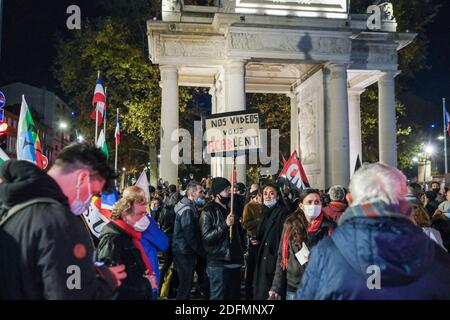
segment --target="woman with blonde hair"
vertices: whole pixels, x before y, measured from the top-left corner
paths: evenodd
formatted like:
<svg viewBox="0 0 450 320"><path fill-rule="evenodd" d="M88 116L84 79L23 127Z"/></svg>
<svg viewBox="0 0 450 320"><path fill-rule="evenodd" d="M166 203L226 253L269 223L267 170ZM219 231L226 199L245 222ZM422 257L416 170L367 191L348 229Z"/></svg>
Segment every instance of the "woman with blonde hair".
<svg viewBox="0 0 450 320"><path fill-rule="evenodd" d="M110 217L111 221L103 227L100 236L100 241L97 251L97 260L111 265L122 264L126 267L127 278L123 282L118 291L117 299L122 300L152 300L152 287L157 287L156 278L147 256L140 242L142 232L148 228L150 221L147 217L146 207L147 203L145 195L138 193L129 193L117 202L113 209Z"/></svg>

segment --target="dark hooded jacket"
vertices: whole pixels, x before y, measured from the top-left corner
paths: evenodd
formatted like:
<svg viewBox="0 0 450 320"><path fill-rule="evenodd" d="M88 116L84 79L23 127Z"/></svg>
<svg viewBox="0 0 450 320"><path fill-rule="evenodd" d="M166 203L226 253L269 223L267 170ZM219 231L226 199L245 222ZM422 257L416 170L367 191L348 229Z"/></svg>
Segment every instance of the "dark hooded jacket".
<svg viewBox="0 0 450 320"><path fill-rule="evenodd" d="M280 199L274 207L270 208L263 206L263 211L262 218L258 226L257 233L257 239L260 243L256 261L256 265L254 275L254 296L255 300L266 300L273 281L276 269L276 265L283 227L284 222L289 213L288 210ZM283 293L285 290L281 289Z"/></svg>
<svg viewBox="0 0 450 320"><path fill-rule="evenodd" d="M172 249L174 254L193 255L204 255L204 251L201 244L201 234L199 222L199 215L198 210L193 202L186 197L183 197L175 206L175 211L176 215L175 219L173 236Z"/></svg>
<svg viewBox="0 0 450 320"><path fill-rule="evenodd" d="M326 299L341 300L355 299L359 300L374 299L450 299L450 258L446 252L426 236L422 229L416 226L408 219L395 217L353 217L343 223L333 232L332 236L324 239L311 250L308 264L297 293L297 299Z"/></svg>
<svg viewBox="0 0 450 320"><path fill-rule="evenodd" d="M93 261L93 247L87 230L81 218L71 213L67 198L58 185L49 175L30 162L10 160L4 163L0 168L0 176L3 181L0 185L0 216L5 215L11 207L35 198L50 198L56 200L60 204L42 203L36 203L25 208L13 215L0 229L0 299L26 300L31 299L111 299L115 286L115 282L107 269L96 270Z"/></svg>

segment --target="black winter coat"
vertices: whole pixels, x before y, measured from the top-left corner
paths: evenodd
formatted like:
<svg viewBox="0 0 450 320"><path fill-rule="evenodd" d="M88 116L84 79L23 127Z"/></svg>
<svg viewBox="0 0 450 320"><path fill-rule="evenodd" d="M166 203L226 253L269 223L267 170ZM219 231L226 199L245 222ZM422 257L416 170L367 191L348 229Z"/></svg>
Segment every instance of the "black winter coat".
<svg viewBox="0 0 450 320"><path fill-rule="evenodd" d="M113 222L109 222L102 229L96 255L97 260L110 265L125 265L127 276L122 282L122 284L118 291L117 300L150 300L152 297L152 290L150 282L142 276L145 274L146 268L139 249L135 247L130 236Z"/></svg>
<svg viewBox="0 0 450 320"><path fill-rule="evenodd" d="M284 205L281 201L279 201L274 207L270 208L263 206L262 218L258 226L257 233L257 239L260 243L260 245L256 260L256 264L254 276L254 298L257 300L266 300L274 278L278 253L284 222L289 213L288 209Z"/></svg>
<svg viewBox="0 0 450 320"><path fill-rule="evenodd" d="M0 185L0 216L6 213L9 208L29 200L42 197L54 199L61 204L38 203L25 208L10 218L0 229L0 299L26 300L31 299L63 299L72 300L111 299L115 286L115 281L106 269L102 272L108 282L100 278L93 264L93 247L87 230L81 218L71 213L68 201L56 181L32 163L25 161L19 161L12 160L4 163L0 168L0 176L3 181ZM68 282L73 286L72 290L67 286ZM78 274L80 280L78 285L76 279Z"/></svg>
<svg viewBox="0 0 450 320"><path fill-rule="evenodd" d="M208 266L222 266L227 263L232 264L243 264L243 245L241 239L241 230L239 220L235 217L235 223L232 228L232 240L230 245L229 228L226 223L226 218L229 211L214 202L211 202L204 208L200 217L200 223L203 246L206 252Z"/></svg>

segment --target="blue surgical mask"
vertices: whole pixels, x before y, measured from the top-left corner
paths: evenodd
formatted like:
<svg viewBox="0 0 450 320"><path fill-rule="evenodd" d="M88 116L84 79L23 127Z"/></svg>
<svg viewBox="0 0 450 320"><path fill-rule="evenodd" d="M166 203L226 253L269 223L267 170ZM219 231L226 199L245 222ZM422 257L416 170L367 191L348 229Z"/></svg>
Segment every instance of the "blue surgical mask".
<svg viewBox="0 0 450 320"><path fill-rule="evenodd" d="M78 178L76 189L77 190L76 197L70 205L71 210L76 216L80 215L88 209L92 198L90 179L90 175L88 178L88 197L87 199L83 201L79 198L80 196L80 192L81 186L80 188L81 174Z"/></svg>
<svg viewBox="0 0 450 320"><path fill-rule="evenodd" d="M195 201L196 206L201 206L205 204L205 200L202 198L197 198Z"/></svg>

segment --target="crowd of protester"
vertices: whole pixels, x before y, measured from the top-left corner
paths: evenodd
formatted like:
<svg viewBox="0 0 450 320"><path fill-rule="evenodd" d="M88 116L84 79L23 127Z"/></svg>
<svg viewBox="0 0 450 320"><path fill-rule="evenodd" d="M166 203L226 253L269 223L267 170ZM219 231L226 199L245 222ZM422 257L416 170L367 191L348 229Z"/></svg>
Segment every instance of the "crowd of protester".
<svg viewBox="0 0 450 320"><path fill-rule="evenodd" d="M135 186L126 188L112 210L97 242L93 241L82 215L90 204L92 196L112 187L116 178L104 155L93 146L83 143L72 145L63 150L54 164L47 173L28 162L11 160L0 166L0 299L193 299L230 300L305 299L450 299L450 191L435 182L425 188L416 183L407 183L406 178L398 169L381 164L365 164L353 175L349 188L337 184L325 190L310 188L297 190L284 183L271 182L246 186L242 183L231 184L227 178L210 176L196 180L193 174L175 186L161 180L147 191Z"/></svg>

